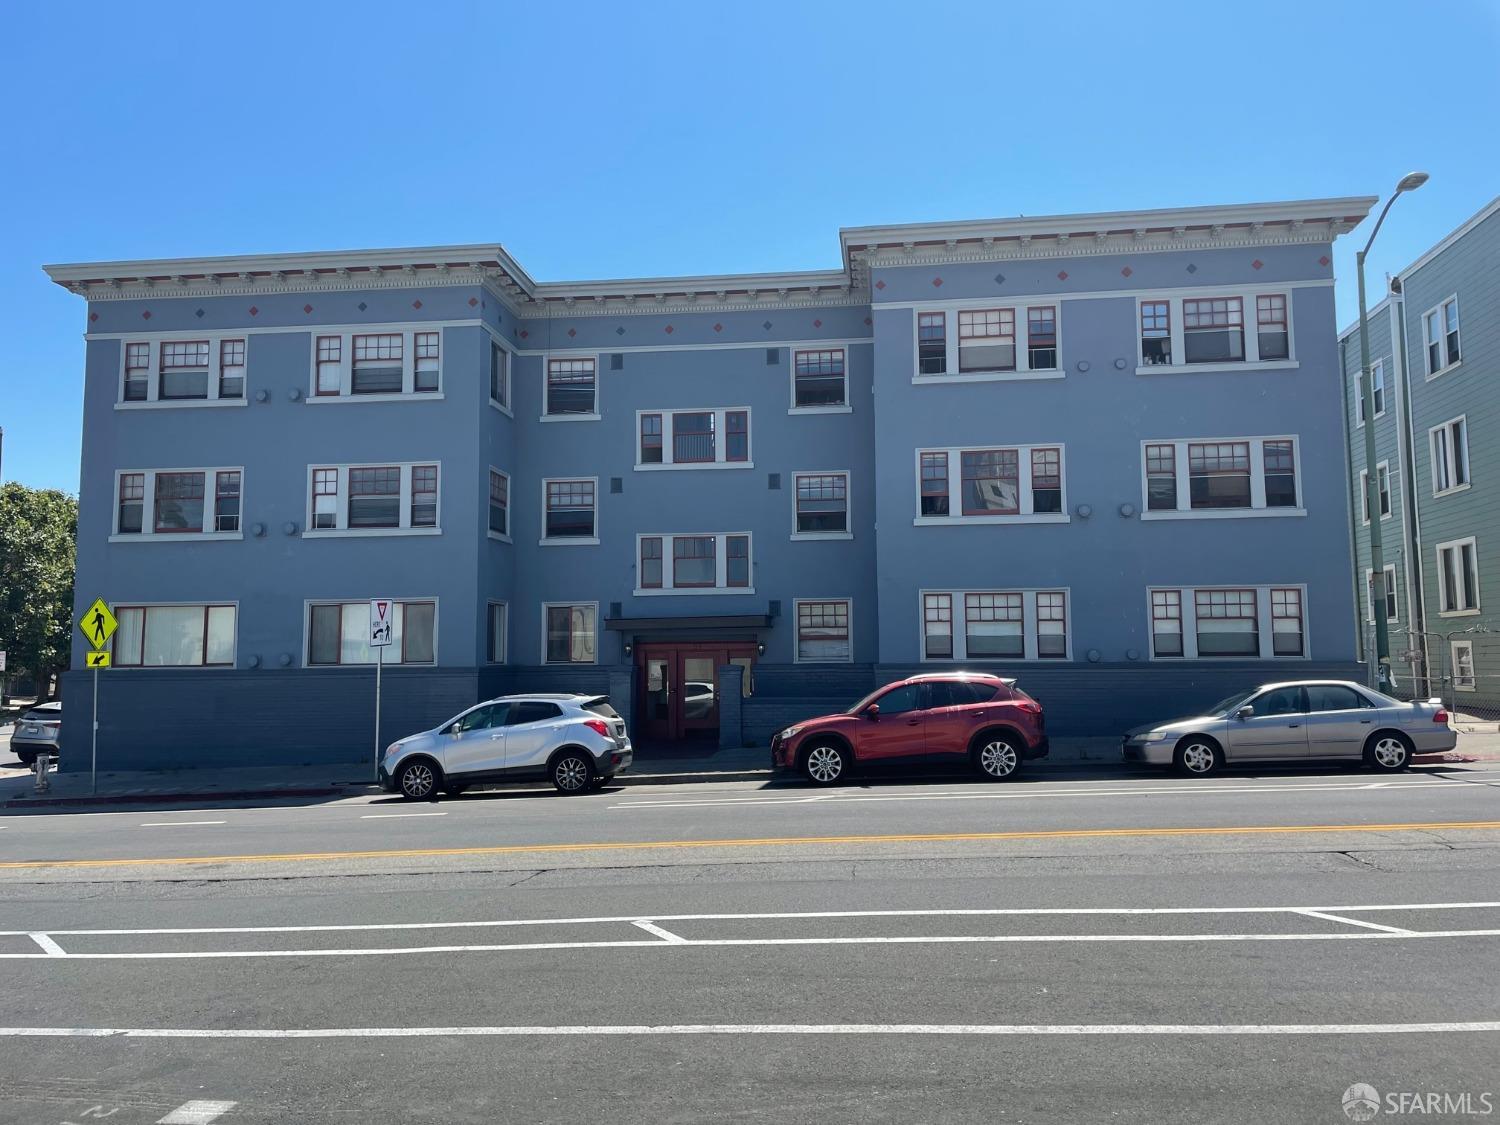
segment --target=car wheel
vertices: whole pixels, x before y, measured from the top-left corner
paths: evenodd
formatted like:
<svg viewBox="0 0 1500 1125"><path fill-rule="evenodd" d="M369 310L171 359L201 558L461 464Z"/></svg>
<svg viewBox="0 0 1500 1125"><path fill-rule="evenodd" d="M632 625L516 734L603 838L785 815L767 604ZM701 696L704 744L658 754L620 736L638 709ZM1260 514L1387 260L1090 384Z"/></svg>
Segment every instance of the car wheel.
<svg viewBox="0 0 1500 1125"><path fill-rule="evenodd" d="M413 800L436 799L440 782L437 767L424 759L414 759L403 764L398 771L396 779L398 791L404 799Z"/></svg>
<svg viewBox="0 0 1500 1125"><path fill-rule="evenodd" d="M559 793L566 795L575 795L587 791L591 786L595 771L593 764L588 755L580 752L565 752L552 763L550 774L553 785Z"/></svg>
<svg viewBox="0 0 1500 1125"><path fill-rule="evenodd" d="M1020 770L1021 760L1020 751L1013 740L1003 735L993 734L978 739L974 749L974 763L981 775L988 780L1004 780L1012 777Z"/></svg>
<svg viewBox="0 0 1500 1125"><path fill-rule="evenodd" d="M846 778L849 771L849 759L847 753L841 748L828 742L815 745L805 752L802 763L802 771L807 779L815 785L830 786L837 784Z"/></svg>
<svg viewBox="0 0 1500 1125"><path fill-rule="evenodd" d="M1220 769L1223 764L1223 754L1217 745L1207 739L1197 738L1189 738L1179 745L1174 754L1174 764L1179 772L1191 776L1206 776Z"/></svg>
<svg viewBox="0 0 1500 1125"><path fill-rule="evenodd" d="M1367 743L1364 756L1365 762L1370 768L1382 772L1395 772L1405 768L1410 764L1412 749L1410 742L1403 735L1387 732L1375 734Z"/></svg>

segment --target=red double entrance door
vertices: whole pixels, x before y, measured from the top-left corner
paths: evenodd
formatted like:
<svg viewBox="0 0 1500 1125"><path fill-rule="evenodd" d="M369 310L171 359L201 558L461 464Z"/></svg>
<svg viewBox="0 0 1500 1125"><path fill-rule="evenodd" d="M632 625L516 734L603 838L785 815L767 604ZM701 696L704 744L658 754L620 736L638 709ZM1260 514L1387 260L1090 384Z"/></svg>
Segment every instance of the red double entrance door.
<svg viewBox="0 0 1500 1125"><path fill-rule="evenodd" d="M636 679L638 686L637 733L638 740L667 741L715 737L719 728L719 704L716 671L719 666L736 663L744 667L747 687L757 650L754 642L715 642L669 643L643 643L635 647Z"/></svg>

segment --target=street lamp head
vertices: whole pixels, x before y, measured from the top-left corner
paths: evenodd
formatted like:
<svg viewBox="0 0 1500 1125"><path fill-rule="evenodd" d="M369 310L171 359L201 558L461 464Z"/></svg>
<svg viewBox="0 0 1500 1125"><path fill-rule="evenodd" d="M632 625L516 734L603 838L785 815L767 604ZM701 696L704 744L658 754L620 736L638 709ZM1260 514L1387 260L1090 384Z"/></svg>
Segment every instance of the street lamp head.
<svg viewBox="0 0 1500 1125"><path fill-rule="evenodd" d="M1423 171L1415 171L1404 175L1395 188L1398 193L1416 190L1428 181L1430 175Z"/></svg>

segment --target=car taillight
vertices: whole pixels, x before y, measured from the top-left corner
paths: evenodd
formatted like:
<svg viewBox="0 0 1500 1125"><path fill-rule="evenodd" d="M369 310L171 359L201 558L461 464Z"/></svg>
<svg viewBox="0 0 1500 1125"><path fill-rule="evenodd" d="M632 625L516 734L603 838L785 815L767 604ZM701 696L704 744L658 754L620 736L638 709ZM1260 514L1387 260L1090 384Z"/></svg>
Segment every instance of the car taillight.
<svg viewBox="0 0 1500 1125"><path fill-rule="evenodd" d="M585 721L584 725L601 736L606 737L610 737L610 733L608 725L604 721L597 719L591 719Z"/></svg>
<svg viewBox="0 0 1500 1125"><path fill-rule="evenodd" d="M1449 713L1444 709L1440 709L1433 715L1433 722L1446 725L1449 720Z"/></svg>
<svg viewBox="0 0 1500 1125"><path fill-rule="evenodd" d="M1031 700L1019 701L1018 707L1022 710L1028 713L1040 716L1044 713L1041 705Z"/></svg>

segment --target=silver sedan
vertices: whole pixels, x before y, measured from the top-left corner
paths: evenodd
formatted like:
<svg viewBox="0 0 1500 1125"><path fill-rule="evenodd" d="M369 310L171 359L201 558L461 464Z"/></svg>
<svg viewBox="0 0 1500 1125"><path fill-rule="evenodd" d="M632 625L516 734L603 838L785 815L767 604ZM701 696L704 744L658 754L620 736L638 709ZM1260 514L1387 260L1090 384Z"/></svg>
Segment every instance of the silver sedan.
<svg viewBox="0 0 1500 1125"><path fill-rule="evenodd" d="M1204 776L1230 765L1327 759L1357 760L1378 771L1397 771L1409 765L1413 754L1453 750L1458 740L1440 700L1403 702L1351 681L1313 680L1267 684L1231 696L1196 716L1132 730L1124 738L1123 755L1125 762L1172 766L1189 775Z"/></svg>

